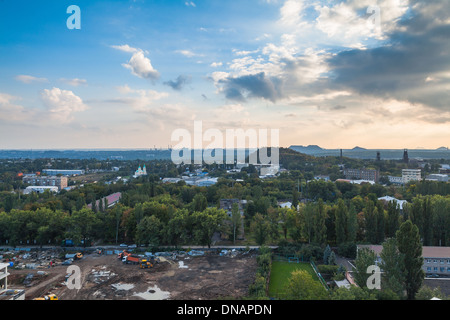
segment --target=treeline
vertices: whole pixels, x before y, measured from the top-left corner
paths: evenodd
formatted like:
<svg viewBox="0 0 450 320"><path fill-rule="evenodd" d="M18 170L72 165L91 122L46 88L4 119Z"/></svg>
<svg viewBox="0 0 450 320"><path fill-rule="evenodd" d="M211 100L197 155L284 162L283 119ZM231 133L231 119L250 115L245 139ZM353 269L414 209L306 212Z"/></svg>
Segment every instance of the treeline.
<svg viewBox="0 0 450 320"><path fill-rule="evenodd" d="M229 216L223 211L216 208L206 208L203 200L196 200L192 205L193 210L178 208L170 197L157 197L154 201L140 204L133 208L118 205L109 209L95 213L86 207L71 214L63 211L40 208L34 211L28 210L13 210L9 212L0 212L0 243L11 245L29 244L44 245L59 245L63 239L71 239L78 243L84 243L88 244L94 241L105 243L133 242L148 246L191 244L210 246L214 233L227 234L229 226L226 222Z"/></svg>
<svg viewBox="0 0 450 320"><path fill-rule="evenodd" d="M223 178L217 185L207 188L193 187L182 184L162 184L146 176L146 180L137 180L128 184L119 183L110 185L90 184L76 190L56 195L45 193L41 195L33 194L20 198L19 209L15 209L19 200L11 193L0 194L4 199L3 204L2 221L6 221L0 230L0 241L10 240L55 242L68 236L64 232L75 232L76 228L70 228L70 223L64 222L68 227L64 230L48 232L43 228L40 232L46 235L37 236L39 227L47 227L52 230L53 226L61 224L37 217L53 212L51 217L58 213L53 219L71 218L87 210L85 205L114 192L122 192L120 210L100 208L88 216L92 231L89 238L110 243L118 241L161 244L200 243L208 244L192 226L204 218L205 223L215 224L209 218L201 217L198 213L216 216L218 211L220 199L247 199L247 204L244 210L244 228L246 239L258 244L277 243L281 240L325 246L327 244L339 246L345 251L346 245L354 243L382 244L385 239L393 237L402 222L409 219L418 226L424 245L450 246L450 198L438 195L413 197L411 204L405 204L402 212L394 202L388 203L378 200L378 194L370 193L366 196L357 195L349 199L341 197L334 201L325 201L321 198L298 204L298 210L293 208L279 208L277 202L278 196L290 194L279 189L289 189L294 185L282 180L261 182L250 177L247 183L235 183ZM15 230L12 226L23 225L17 221L27 221L23 216L30 217L28 225ZM98 230L94 227L99 220L103 226L109 226ZM241 227L240 223L233 222L237 229ZM337 190L343 186L334 186ZM234 230L235 234L243 230ZM32 222L37 219L41 222Z"/></svg>
<svg viewBox="0 0 450 320"><path fill-rule="evenodd" d="M363 198L358 196L348 201L340 199L334 204L328 204L320 199L316 202L310 202L299 205L299 210L283 208L269 208L266 214L257 213L251 221L250 228L254 241L259 244L275 243L282 239L302 243L314 244L322 247L328 244L339 246L345 252L348 245L356 243L379 244L383 243L386 239L394 237L402 222L409 219L418 227L423 244L427 246L450 246L450 197L436 196L419 196L414 198L412 204L405 204L402 211L394 201L386 202L378 200L375 195Z"/></svg>

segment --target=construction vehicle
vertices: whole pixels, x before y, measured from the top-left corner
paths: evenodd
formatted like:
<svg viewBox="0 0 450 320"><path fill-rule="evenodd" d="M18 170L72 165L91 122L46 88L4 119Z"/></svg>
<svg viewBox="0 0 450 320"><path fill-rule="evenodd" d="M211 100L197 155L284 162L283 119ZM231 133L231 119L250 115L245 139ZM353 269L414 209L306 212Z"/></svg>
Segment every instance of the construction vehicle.
<svg viewBox="0 0 450 320"><path fill-rule="evenodd" d="M139 264L140 258L136 256L134 256L130 254L131 255L128 255L124 257L123 256L122 262L126 264Z"/></svg>
<svg viewBox="0 0 450 320"><path fill-rule="evenodd" d="M141 269L145 269L147 268L149 269L154 267L156 263L160 263L159 258L149 257L151 258L145 258L140 261L140 267Z"/></svg>
<svg viewBox="0 0 450 320"><path fill-rule="evenodd" d="M81 253L76 253L74 254L67 254L66 253L65 258L68 259L78 260L83 258L83 254Z"/></svg>
<svg viewBox="0 0 450 320"><path fill-rule="evenodd" d="M153 268L154 264L154 262L150 260L150 261L146 259L142 259L140 262L140 268L143 269L148 269Z"/></svg>
<svg viewBox="0 0 450 320"><path fill-rule="evenodd" d="M131 255L131 253L130 253L125 250L119 254L118 255L118 259L123 261L123 258L129 256L127 255Z"/></svg>
<svg viewBox="0 0 450 320"><path fill-rule="evenodd" d="M47 295L43 297L32 299L35 300L59 300L57 296L54 294L49 294L51 295Z"/></svg>

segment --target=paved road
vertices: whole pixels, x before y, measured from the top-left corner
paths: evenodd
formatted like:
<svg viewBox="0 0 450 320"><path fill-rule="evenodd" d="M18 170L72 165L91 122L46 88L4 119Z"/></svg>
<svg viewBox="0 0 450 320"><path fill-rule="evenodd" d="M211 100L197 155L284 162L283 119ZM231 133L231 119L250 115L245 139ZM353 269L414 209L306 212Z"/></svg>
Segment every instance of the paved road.
<svg viewBox="0 0 450 320"><path fill-rule="evenodd" d="M337 265L341 265L341 264L345 267L347 271L351 271L353 270L353 266L350 262L348 258L342 257L338 255L336 255L336 259Z"/></svg>

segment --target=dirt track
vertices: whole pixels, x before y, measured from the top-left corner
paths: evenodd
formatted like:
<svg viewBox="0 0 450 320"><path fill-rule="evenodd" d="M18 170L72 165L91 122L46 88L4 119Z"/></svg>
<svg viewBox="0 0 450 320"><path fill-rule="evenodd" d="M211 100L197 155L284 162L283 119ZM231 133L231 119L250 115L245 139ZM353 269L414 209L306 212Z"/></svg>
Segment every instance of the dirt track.
<svg viewBox="0 0 450 320"><path fill-rule="evenodd" d="M45 270L49 273L41 279L36 276L36 281L26 291L26 300L47 294L54 293L62 300L170 300L211 300L223 298L238 298L247 295L249 285L253 283L257 265L255 257L242 255L233 258L216 255L210 255L198 257L188 257L180 258L174 261L164 259L152 269L141 269L135 265L125 265L114 256L103 256L92 254L73 264L79 266L82 273L80 290L69 290L63 283L68 267L60 266ZM20 278L30 271L22 270L11 270L12 277Z"/></svg>

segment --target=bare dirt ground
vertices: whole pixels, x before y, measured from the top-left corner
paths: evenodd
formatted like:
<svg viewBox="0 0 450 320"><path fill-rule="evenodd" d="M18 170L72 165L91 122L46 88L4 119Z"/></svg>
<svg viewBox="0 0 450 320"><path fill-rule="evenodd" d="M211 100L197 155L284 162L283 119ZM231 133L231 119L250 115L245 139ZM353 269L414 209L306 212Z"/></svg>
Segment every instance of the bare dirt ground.
<svg viewBox="0 0 450 320"><path fill-rule="evenodd" d="M30 273L35 273L31 287L25 287L27 300L53 293L57 295L60 300L165 300L211 300L227 298L236 299L247 295L249 285L253 283L257 266L256 260L254 256L244 254L233 257L213 254L197 257L184 256L174 260L161 258L161 262L151 269L141 269L136 265L125 265L114 255L100 255L95 254L85 255L83 259L73 262L81 269L81 289L68 289L64 282L67 272L67 266L58 266L43 270L48 274L42 276L36 275L36 271L24 270L7 270L12 274L9 278L9 283L17 288L22 282L25 276Z"/></svg>

